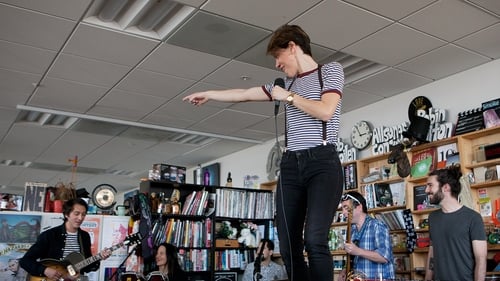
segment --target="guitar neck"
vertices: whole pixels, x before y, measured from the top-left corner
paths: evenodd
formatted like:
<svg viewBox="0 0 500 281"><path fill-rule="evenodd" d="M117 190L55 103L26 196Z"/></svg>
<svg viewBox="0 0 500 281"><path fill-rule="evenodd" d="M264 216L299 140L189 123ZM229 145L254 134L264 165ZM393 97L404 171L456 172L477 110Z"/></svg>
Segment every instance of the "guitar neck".
<svg viewBox="0 0 500 281"><path fill-rule="evenodd" d="M351 239L352 217L353 208L352 204L349 208L347 222L346 243L352 243ZM346 263L346 271L348 275L351 270L351 258L350 254L347 254L346 257L347 258Z"/></svg>
<svg viewBox="0 0 500 281"><path fill-rule="evenodd" d="M93 263L102 259L102 257L100 254L96 254L98 255L93 256L83 260L83 261L76 263L74 266L77 271L79 271L89 265ZM124 246L124 243L123 242L108 248L108 249L112 251L116 251L115 250Z"/></svg>

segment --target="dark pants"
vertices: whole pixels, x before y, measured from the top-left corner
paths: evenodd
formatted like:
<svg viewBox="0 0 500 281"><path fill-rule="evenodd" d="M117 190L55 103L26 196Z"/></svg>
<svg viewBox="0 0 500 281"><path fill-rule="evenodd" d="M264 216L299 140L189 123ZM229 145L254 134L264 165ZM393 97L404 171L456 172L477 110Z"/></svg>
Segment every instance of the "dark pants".
<svg viewBox="0 0 500 281"><path fill-rule="evenodd" d="M310 281L333 280L333 262L328 246L328 233L341 197L343 186L343 174L341 164L334 145L323 145L309 149L284 153L280 167L280 175L277 191L277 223L280 251L287 269L289 280L294 281ZM308 266L304 261L304 245L307 252Z"/></svg>

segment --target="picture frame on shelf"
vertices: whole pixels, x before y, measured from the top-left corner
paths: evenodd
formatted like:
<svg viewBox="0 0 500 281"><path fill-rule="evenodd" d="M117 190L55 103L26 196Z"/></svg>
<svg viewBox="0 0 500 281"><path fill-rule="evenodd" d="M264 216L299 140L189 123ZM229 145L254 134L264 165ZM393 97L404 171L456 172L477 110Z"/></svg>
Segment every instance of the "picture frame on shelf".
<svg viewBox="0 0 500 281"><path fill-rule="evenodd" d="M216 272L215 275L215 281L236 281L238 280L236 272Z"/></svg>

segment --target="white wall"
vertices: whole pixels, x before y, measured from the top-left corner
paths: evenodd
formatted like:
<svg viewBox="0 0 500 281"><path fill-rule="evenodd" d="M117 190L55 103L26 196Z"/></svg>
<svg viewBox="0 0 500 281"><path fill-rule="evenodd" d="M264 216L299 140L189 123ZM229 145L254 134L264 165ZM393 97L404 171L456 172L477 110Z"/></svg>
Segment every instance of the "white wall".
<svg viewBox="0 0 500 281"><path fill-rule="evenodd" d="M457 114L462 111L480 107L482 102L500 97L500 59L491 62L415 89L362 108L343 114L340 136L346 143L350 143L350 130L354 123L360 120L367 120L375 127L396 125L408 120L408 106L413 98L419 96L425 96L429 98L435 108L446 109L448 114L448 121L456 123ZM225 184L228 171L232 173L233 186L243 187L243 176L248 175L259 175L261 183L267 181L266 165L268 154L275 142L274 140L216 160L212 162L203 164L203 166L216 162L220 162L221 170L221 185ZM358 158L370 156L370 152L368 148L359 154ZM193 174L189 170L187 174Z"/></svg>

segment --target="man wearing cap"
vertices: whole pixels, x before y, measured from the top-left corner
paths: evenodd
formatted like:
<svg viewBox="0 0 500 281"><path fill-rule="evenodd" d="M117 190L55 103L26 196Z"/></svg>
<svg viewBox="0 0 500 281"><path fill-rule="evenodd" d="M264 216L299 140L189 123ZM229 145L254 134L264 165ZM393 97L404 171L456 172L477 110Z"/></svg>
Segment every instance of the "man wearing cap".
<svg viewBox="0 0 500 281"><path fill-rule="evenodd" d="M345 216L349 216L349 212L352 212L351 227L351 241L345 242L345 250L350 257L353 258L351 267L354 272L362 273L368 279L395 279L393 260L392 247L389 230L383 222L372 217L367 214L367 207L365 199L359 192L351 191L344 194L341 199L342 212ZM338 280L346 280L346 272L344 270Z"/></svg>

